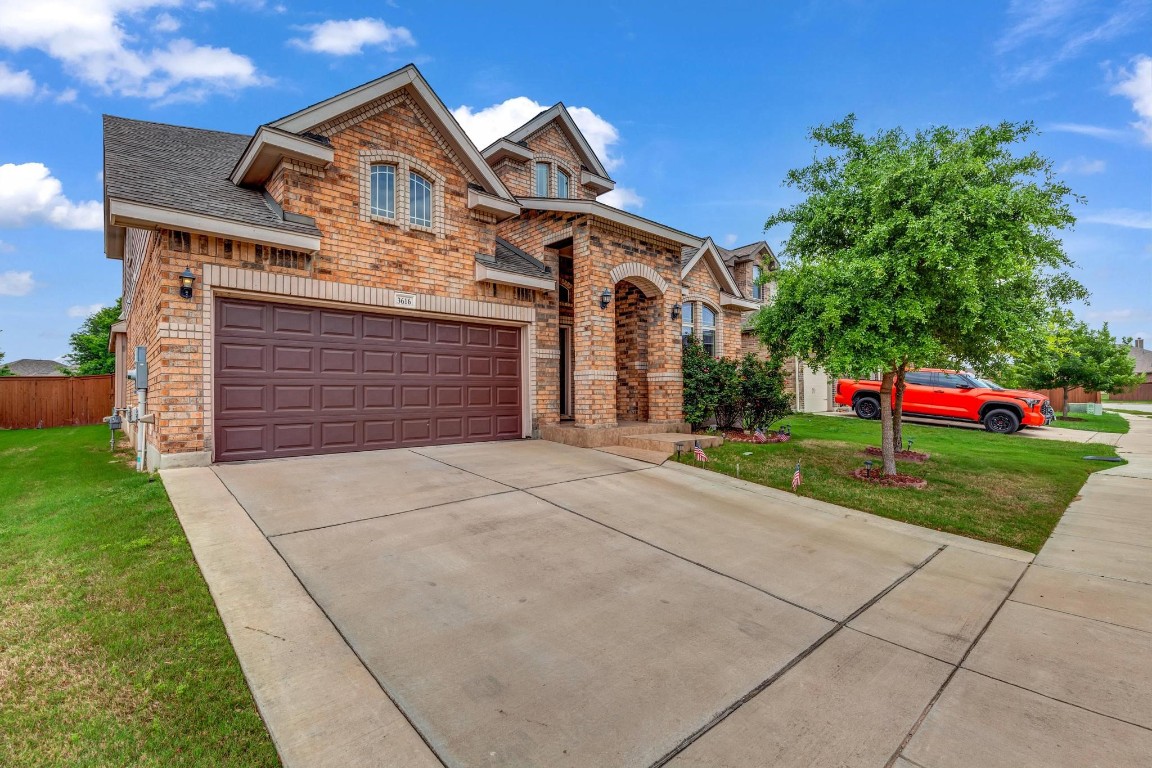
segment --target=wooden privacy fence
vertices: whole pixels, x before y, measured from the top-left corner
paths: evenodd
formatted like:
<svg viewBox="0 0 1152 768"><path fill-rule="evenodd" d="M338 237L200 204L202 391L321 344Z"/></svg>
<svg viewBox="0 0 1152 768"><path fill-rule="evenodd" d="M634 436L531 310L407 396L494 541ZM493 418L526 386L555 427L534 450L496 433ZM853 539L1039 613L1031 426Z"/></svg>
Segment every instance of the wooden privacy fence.
<svg viewBox="0 0 1152 768"><path fill-rule="evenodd" d="M1099 393L1088 393L1080 388L1069 389L1068 398L1068 403L1101 403L1101 397ZM1056 411L1062 411L1064 407L1064 397L1062 389L1051 389L1047 390L1036 390L1041 394L1050 400L1052 408Z"/></svg>
<svg viewBox="0 0 1152 768"><path fill-rule="evenodd" d="M1108 396L1110 401L1152 401L1152 382L1147 382L1120 394Z"/></svg>
<svg viewBox="0 0 1152 768"><path fill-rule="evenodd" d="M112 412L114 397L114 375L72 377L62 376L0 376L0 429L15 429L98 424Z"/></svg>

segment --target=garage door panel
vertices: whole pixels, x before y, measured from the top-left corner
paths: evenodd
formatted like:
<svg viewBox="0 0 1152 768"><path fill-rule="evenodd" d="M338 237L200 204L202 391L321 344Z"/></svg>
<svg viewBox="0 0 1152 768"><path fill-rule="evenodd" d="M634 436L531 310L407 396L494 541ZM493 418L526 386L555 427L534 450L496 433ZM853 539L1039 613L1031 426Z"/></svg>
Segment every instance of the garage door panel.
<svg viewBox="0 0 1152 768"><path fill-rule="evenodd" d="M476 323L406 317L219 299L216 337L215 408L216 459L230 461L522 437L519 330Z"/></svg>

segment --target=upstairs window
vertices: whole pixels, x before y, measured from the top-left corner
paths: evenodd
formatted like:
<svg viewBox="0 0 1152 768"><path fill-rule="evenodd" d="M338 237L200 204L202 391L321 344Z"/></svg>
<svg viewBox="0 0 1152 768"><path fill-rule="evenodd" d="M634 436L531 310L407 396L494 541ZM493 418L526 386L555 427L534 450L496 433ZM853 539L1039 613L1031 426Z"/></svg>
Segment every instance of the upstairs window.
<svg viewBox="0 0 1152 768"><path fill-rule="evenodd" d="M557 172L557 198L569 198L569 175L563 171L558 169Z"/></svg>
<svg viewBox="0 0 1152 768"><path fill-rule="evenodd" d="M432 227L432 184L417 172L410 172L409 181L409 203L410 207L409 218L412 225L427 227Z"/></svg>
<svg viewBox="0 0 1152 768"><path fill-rule="evenodd" d="M535 196L540 197L548 197L549 185L550 167L548 163L537 162L535 166Z"/></svg>
<svg viewBox="0 0 1152 768"><path fill-rule="evenodd" d="M396 212L395 177L396 168L392 165L382 164L373 164L371 168L370 191L370 215L388 218L395 218Z"/></svg>
<svg viewBox="0 0 1152 768"><path fill-rule="evenodd" d="M702 303L700 309L701 342L706 352L711 356L716 356L716 315L714 311Z"/></svg>
<svg viewBox="0 0 1152 768"><path fill-rule="evenodd" d="M753 300L762 301L764 292L762 283L763 271L759 265L754 265L752 269L752 280L753 278L752 292Z"/></svg>
<svg viewBox="0 0 1152 768"><path fill-rule="evenodd" d="M682 304L681 312L682 322L682 342L687 345L688 339L694 334L693 305L691 302L686 302Z"/></svg>

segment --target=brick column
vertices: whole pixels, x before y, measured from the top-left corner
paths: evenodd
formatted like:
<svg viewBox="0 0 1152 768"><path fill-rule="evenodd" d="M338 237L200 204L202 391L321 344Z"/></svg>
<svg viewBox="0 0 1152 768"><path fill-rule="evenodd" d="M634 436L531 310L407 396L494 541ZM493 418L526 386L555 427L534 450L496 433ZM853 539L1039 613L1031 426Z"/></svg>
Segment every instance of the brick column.
<svg viewBox="0 0 1152 768"><path fill-rule="evenodd" d="M681 360L681 321L670 319L673 306L680 303L680 287L677 280L664 294L652 297L650 301L655 307L648 335L649 368L648 372L649 416L650 421L681 421L683 417L682 407L683 395Z"/></svg>
<svg viewBox="0 0 1152 768"><path fill-rule="evenodd" d="M606 288L615 292L608 273L612 265L601 257L601 247L592 248L587 217L573 227L573 277L574 417L576 425L586 427L616 425L615 311L612 304L603 310L600 306L600 294Z"/></svg>

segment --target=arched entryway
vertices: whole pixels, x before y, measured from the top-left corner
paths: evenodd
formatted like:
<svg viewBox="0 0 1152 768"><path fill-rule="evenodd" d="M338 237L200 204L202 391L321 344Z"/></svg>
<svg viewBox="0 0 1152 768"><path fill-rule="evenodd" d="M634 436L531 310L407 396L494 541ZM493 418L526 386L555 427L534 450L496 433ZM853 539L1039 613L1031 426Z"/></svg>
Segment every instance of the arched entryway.
<svg viewBox="0 0 1152 768"><path fill-rule="evenodd" d="M616 392L616 422L649 421L649 395L648 378L649 356L649 333L655 301L649 294L656 294L651 283L638 281L640 285L627 279L616 282L614 294L616 362L617 379Z"/></svg>

